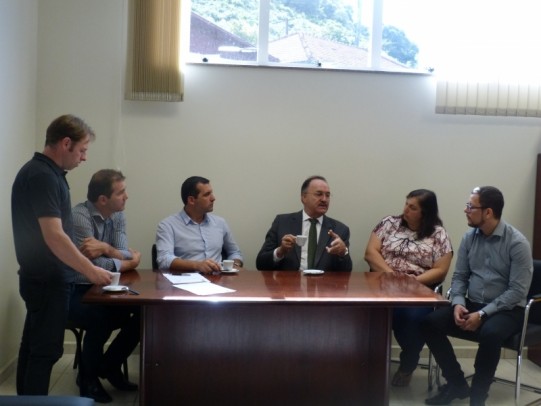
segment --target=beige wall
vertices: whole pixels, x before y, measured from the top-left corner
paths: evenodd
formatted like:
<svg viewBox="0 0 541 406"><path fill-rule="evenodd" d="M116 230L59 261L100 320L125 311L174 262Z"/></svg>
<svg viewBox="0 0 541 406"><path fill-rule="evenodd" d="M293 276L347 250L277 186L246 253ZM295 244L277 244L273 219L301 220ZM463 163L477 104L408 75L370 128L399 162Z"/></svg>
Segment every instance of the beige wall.
<svg viewBox="0 0 541 406"><path fill-rule="evenodd" d="M356 270L366 270L362 255L372 227L382 216L401 212L406 193L420 187L431 188L438 194L441 215L456 249L467 226L462 211L471 187L489 183L500 187L506 197L505 218L532 238L535 163L541 140L540 119L434 115L435 83L431 76L372 73L192 65L186 66L186 90L184 103L135 102L122 100L125 55L126 2L122 0L49 0L40 2L38 11L35 1L8 0L10 14L23 7L23 20L38 18L37 43L37 87L31 71L20 77L19 70L29 70L26 60L13 61L17 87L25 90L16 109L16 121L2 109L2 138L3 169L2 247L5 281L1 289L14 293L0 296L1 308L18 307L17 317L0 314L3 329L20 329L20 303L17 298L9 213L9 187L17 167L31 155L32 143L40 150L46 125L59 114L70 112L83 116L95 129L98 138L90 148L88 161L68 175L74 204L84 199L90 174L103 167L118 167L127 175L129 199L127 209L129 245L144 252L142 267L150 267L150 249L159 220L180 209L179 186L186 177L196 174L210 178L216 194L215 213L227 219L245 256L247 266L252 269L265 234L276 213L300 210L299 189L303 178L316 173L328 177L334 197L329 214L347 223L351 229L351 252ZM10 48L14 55L33 54L36 28L30 28L26 34L28 52ZM8 105L7 95L1 95L0 104ZM3 68L0 81L10 80ZM5 354L5 344L0 342L0 354ZM8 358L0 358L0 370ZM35 113L35 120L22 118ZM12 34L21 29L10 27Z"/></svg>
<svg viewBox="0 0 541 406"><path fill-rule="evenodd" d="M37 0L0 0L0 155L0 273L1 277L0 290L0 372L1 380L7 366L11 365L17 355L24 314L24 305L18 293L17 263L15 258L11 228L10 205L10 192L13 179L20 166L30 157L34 150L36 107L36 88Z"/></svg>

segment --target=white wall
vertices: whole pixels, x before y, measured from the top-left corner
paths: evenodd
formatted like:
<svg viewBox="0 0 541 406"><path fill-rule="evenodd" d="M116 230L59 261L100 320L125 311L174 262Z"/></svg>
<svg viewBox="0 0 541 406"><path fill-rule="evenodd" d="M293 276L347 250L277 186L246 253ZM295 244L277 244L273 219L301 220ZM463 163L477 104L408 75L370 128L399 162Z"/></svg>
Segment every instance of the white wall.
<svg viewBox="0 0 541 406"><path fill-rule="evenodd" d="M18 292L17 263L15 257L11 228L10 201L11 184L20 166L32 156L34 150L36 103L37 0L0 0L0 155L0 186L0 270L1 274L0 291L0 369L0 380L4 374L4 367L13 362L17 355L24 318L24 306Z"/></svg>
<svg viewBox="0 0 541 406"><path fill-rule="evenodd" d="M38 127L42 130L53 117L67 111L82 115L97 131L97 140L91 148L88 162L69 174L73 203L84 199L88 180L93 172L105 166L120 167L128 177L129 200L127 210L130 245L144 252L143 267L150 266L150 247L153 242L156 225L162 218L180 209L179 186L186 177L196 174L210 178L217 197L214 211L228 220L245 255L247 266L254 268L256 254L275 213L300 210L299 187L305 177L317 173L328 177L334 197L329 214L347 223L351 228L351 251L356 269L364 270L363 251L372 227L383 215L401 212L405 195L414 188L424 187L434 189L439 197L441 215L457 249L466 224L462 210L472 187L490 183L501 188L507 199L504 217L532 237L535 159L540 148L541 124L539 119L434 115L434 80L428 76L195 65L186 67L185 103L136 102L122 100L125 53L126 2L118 0L48 0L45 7L40 6Z"/></svg>
<svg viewBox="0 0 541 406"><path fill-rule="evenodd" d="M128 231L131 246L144 252L142 267L150 267L150 250L158 221L181 208L179 190L181 182L190 175L210 177L216 196L215 213L226 217L245 255L247 268L254 268L256 255L273 218L276 213L300 210L299 189L304 178L317 173L328 177L333 195L330 214L351 227L351 252L356 270L366 270L362 254L372 228L383 215L400 213L408 191L421 187L433 189L438 194L441 215L456 249L467 226L462 210L473 186L491 184L501 188L506 198L504 217L532 239L535 158L541 149L541 123L540 119L434 115L435 85L430 76L195 65L186 67L185 103L132 102L123 100L122 94L125 54L126 0L47 0L39 3L36 148L41 149L46 125L58 115L69 112L82 116L95 128L97 139L90 149L88 161L68 175L74 204L84 199L90 174L104 167L119 167L127 176L129 199L127 207ZM19 119L10 123L13 129L1 134L31 133L34 126ZM9 185L17 165L10 156L9 173L0 175ZM5 241L10 241L9 215L2 211ZM7 251L10 270L14 265L11 245ZM7 201L9 188L5 186L2 201ZM27 144L18 161L28 156ZM32 99L31 84L23 83L27 88Z"/></svg>
<svg viewBox="0 0 541 406"><path fill-rule="evenodd" d="M48 0L45 7L40 6L38 128L42 130L53 117L67 111L82 115L97 131L97 140L91 147L88 161L69 175L73 203L84 199L90 174L105 166L120 167L128 177L129 198L127 209L130 245L144 252L143 267L150 267L150 251L157 223L166 216L180 209L179 186L186 177L196 174L210 178L217 197L214 211L228 220L245 255L247 266L254 268L256 254L275 213L300 210L299 187L305 177L317 173L328 177L334 197L329 214L347 223L351 228L351 251L356 269L364 271L363 252L371 229L383 215L401 212L405 195L414 188L424 187L434 189L439 197L441 215L456 248L466 227L463 208L472 187L490 183L501 188L506 197L505 218L531 238L532 230L535 162L541 137L539 119L435 115L434 110L434 80L429 76L195 65L186 67L185 103L136 102L123 100L122 91L125 48L124 39L126 2L118 0Z"/></svg>

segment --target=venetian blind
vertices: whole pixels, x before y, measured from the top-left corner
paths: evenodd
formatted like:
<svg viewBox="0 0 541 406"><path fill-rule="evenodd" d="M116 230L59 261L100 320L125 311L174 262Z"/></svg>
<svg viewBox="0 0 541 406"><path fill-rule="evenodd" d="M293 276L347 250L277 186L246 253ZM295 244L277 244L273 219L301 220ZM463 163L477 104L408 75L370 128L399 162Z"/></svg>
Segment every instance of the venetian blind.
<svg viewBox="0 0 541 406"><path fill-rule="evenodd" d="M181 68L180 45L181 0L130 0L130 22L128 38L129 44L128 66L126 92L126 99L133 100L162 101L183 101L183 84Z"/></svg>

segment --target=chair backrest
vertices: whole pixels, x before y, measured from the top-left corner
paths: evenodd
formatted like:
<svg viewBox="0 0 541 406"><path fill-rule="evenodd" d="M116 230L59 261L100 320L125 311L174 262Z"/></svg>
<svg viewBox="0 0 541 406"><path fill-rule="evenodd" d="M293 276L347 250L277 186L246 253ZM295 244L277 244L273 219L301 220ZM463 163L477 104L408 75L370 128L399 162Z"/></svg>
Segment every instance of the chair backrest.
<svg viewBox="0 0 541 406"><path fill-rule="evenodd" d="M158 270L157 255L157 251L156 244L153 244L152 247L151 255L152 261L152 266L153 270Z"/></svg>
<svg viewBox="0 0 541 406"><path fill-rule="evenodd" d="M533 259L533 276L528 295L528 300L532 297L538 294L541 294L541 260ZM541 306L537 305L531 307L528 323L541 324Z"/></svg>

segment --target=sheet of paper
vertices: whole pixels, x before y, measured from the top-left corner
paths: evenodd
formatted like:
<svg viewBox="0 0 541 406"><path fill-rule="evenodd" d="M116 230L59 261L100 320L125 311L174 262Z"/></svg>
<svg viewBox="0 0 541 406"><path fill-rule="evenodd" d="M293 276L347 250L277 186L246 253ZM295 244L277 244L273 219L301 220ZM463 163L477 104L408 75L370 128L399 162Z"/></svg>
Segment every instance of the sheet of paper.
<svg viewBox="0 0 541 406"><path fill-rule="evenodd" d="M198 273L193 273L171 274L163 273L163 276L167 278L174 285L178 284L195 283L199 283L204 282L209 283L209 280L205 278L205 277Z"/></svg>
<svg viewBox="0 0 541 406"><path fill-rule="evenodd" d="M210 283L197 283L185 284L173 285L177 288L188 291L195 294L200 295L209 295L226 293L235 292L235 290L223 287L209 282Z"/></svg>

